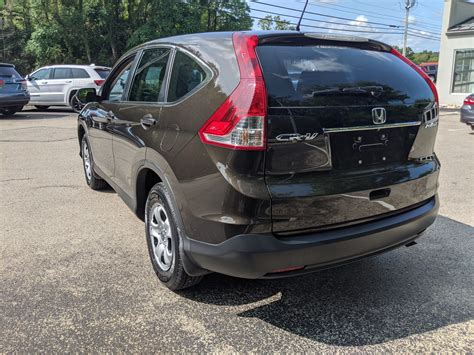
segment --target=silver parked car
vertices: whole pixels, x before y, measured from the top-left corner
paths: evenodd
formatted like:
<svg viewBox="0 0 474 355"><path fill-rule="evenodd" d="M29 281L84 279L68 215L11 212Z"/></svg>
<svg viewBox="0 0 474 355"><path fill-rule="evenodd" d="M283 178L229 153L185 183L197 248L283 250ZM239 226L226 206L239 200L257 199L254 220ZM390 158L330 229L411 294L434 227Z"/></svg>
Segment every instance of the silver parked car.
<svg viewBox="0 0 474 355"><path fill-rule="evenodd" d="M89 65L54 65L40 68L27 76L27 87L31 97L30 104L35 106L39 109L44 110L51 106L70 106L77 112L78 108L75 102L75 94L79 88L93 88L98 90L103 83L110 72L110 68L101 66Z"/></svg>

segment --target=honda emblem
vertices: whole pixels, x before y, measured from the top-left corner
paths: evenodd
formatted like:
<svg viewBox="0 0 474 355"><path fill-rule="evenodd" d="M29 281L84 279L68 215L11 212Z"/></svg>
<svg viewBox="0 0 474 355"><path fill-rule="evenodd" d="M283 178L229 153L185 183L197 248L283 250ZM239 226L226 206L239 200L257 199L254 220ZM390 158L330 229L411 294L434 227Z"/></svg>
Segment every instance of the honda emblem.
<svg viewBox="0 0 474 355"><path fill-rule="evenodd" d="M386 112L385 108L378 107L372 109L372 113L373 123L378 125L379 124L384 124L386 121Z"/></svg>

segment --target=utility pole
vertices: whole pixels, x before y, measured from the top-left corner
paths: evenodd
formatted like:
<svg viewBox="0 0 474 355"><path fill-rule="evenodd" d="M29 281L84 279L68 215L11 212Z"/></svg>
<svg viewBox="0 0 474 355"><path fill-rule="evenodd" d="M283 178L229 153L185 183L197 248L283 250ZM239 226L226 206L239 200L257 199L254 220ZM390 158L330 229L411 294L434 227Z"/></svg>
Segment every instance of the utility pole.
<svg viewBox="0 0 474 355"><path fill-rule="evenodd" d="M405 19L404 36L402 53L405 57L406 56L407 42L408 33L409 13L410 9L415 6L416 2L416 0L404 0L405 4L404 3L405 11Z"/></svg>

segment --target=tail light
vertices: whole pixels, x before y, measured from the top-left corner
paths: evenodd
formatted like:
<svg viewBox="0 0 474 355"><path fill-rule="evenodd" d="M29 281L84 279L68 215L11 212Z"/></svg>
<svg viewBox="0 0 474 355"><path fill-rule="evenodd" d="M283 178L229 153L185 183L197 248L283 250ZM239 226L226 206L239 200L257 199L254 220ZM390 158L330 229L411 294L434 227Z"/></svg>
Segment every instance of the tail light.
<svg viewBox="0 0 474 355"><path fill-rule="evenodd" d="M97 79L99 80L94 80L94 82L97 86L101 86L105 81L104 79Z"/></svg>
<svg viewBox="0 0 474 355"><path fill-rule="evenodd" d="M396 50L397 49L392 48L391 53L393 54L402 60L410 66L419 73L428 84L430 87L432 91L435 98L436 104L437 105L439 105L438 95L436 87L432 80L428 77L426 73L422 70L415 64Z"/></svg>
<svg viewBox="0 0 474 355"><path fill-rule="evenodd" d="M21 88L22 90L27 91L27 81L25 80L21 80L20 82Z"/></svg>
<svg viewBox="0 0 474 355"><path fill-rule="evenodd" d="M3 87L5 85L5 81L1 79L0 80L0 87Z"/></svg>
<svg viewBox="0 0 474 355"><path fill-rule="evenodd" d="M474 96L469 96L464 100L463 104L466 105L474 105Z"/></svg>
<svg viewBox="0 0 474 355"><path fill-rule="evenodd" d="M208 144L239 150L264 150L266 139L266 123L267 97L265 85L255 49L258 43L258 36L240 33L233 33L233 44L240 72L240 81L237 87L218 109L211 116L199 131L202 142Z"/></svg>

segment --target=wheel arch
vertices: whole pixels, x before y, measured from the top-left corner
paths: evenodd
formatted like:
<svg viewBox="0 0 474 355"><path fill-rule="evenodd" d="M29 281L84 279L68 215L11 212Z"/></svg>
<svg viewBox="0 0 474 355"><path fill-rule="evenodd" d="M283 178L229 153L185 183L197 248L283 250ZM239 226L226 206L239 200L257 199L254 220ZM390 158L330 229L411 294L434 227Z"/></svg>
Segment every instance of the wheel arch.
<svg viewBox="0 0 474 355"><path fill-rule="evenodd" d="M178 227L179 232L182 237L182 243L180 243L179 251L183 262L183 267L188 274L192 276L201 276L209 273L210 272L198 266L190 256L185 253L185 245L189 244L188 236L186 235L185 230L184 223L179 206L175 193L180 193L173 189L168 180L166 174L149 162L145 162L145 165L138 171L136 179L136 188L135 213L140 219L145 220L145 209L148 193L155 184L162 182L169 191L171 202L175 207Z"/></svg>
<svg viewBox="0 0 474 355"><path fill-rule="evenodd" d="M145 214L145 207L149 191L156 184L164 181L160 173L159 173L154 169L148 166L143 166L138 172L135 185L136 187L136 209L135 213L140 219L144 220Z"/></svg>
<svg viewBox="0 0 474 355"><path fill-rule="evenodd" d="M82 124L79 124L77 130L78 137L78 141L80 149L80 156L82 156L82 152L81 148L82 140L86 132Z"/></svg>

